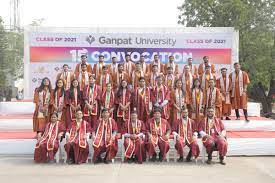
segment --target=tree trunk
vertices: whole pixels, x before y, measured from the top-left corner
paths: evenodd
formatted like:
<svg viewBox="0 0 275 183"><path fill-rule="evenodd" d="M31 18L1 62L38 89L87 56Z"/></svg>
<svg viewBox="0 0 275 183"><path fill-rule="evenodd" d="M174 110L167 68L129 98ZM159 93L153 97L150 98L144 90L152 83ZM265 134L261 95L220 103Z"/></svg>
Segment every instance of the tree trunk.
<svg viewBox="0 0 275 183"><path fill-rule="evenodd" d="M270 87L268 95L266 95L264 88L261 82L258 83L253 85L253 87L251 93L252 94L251 97L256 100L256 101L261 102L263 109L263 113L266 115L270 115L272 112L272 96L274 95L275 87L275 81L273 80L271 80L270 83Z"/></svg>

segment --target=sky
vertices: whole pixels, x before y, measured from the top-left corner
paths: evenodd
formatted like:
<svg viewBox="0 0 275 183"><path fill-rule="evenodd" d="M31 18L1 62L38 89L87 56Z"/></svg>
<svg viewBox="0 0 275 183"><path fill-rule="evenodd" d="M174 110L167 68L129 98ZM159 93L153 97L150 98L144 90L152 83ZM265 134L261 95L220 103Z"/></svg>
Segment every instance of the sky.
<svg viewBox="0 0 275 183"><path fill-rule="evenodd" d="M185 0L20 0L21 8L21 25L28 25L35 19L46 19L43 23L44 26L63 27L180 27L177 23L178 19L179 11L177 8ZM4 20L6 25L9 25L10 4L10 0L0 0L0 15Z"/></svg>

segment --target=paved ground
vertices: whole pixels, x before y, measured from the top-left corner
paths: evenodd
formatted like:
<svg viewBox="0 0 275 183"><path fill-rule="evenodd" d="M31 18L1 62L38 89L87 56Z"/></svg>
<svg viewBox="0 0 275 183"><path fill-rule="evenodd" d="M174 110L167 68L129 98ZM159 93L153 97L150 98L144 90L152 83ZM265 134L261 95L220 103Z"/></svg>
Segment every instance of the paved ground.
<svg viewBox="0 0 275 183"><path fill-rule="evenodd" d="M213 183L217 182L222 183L232 182L233 183L275 183L275 157L231 157L227 158L227 165L223 166L219 164L207 165L191 163L192 164L181 163L181 164L172 162L168 163L154 163L156 164L146 163L142 165L118 163L108 165L102 164L98 165L86 164L82 165L50 164L33 164L31 157L22 156L18 157L0 156L0 182L6 183L21 182L27 183L48 182L54 183L55 182L60 183L64 182L68 183L72 182L76 183L80 182L107 183L117 182L146 183L148 182L169 183L175 182L180 183L186 182L190 183L194 182Z"/></svg>

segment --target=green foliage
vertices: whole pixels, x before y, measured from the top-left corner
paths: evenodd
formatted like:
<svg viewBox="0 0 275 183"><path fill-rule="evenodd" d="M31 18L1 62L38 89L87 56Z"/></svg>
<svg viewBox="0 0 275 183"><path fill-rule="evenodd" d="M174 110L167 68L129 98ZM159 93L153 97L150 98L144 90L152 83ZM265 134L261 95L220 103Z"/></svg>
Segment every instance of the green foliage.
<svg viewBox="0 0 275 183"><path fill-rule="evenodd" d="M233 27L237 30L239 30L240 39L239 40L239 60L244 68L249 73L251 80L251 86L255 83L262 82L265 88L268 89L270 80L275 78L275 0L184 0L183 5L179 7L180 12L178 24L182 24L185 26L190 26L197 27L195 26L228 27Z"/></svg>
<svg viewBox="0 0 275 183"><path fill-rule="evenodd" d="M15 79L24 77L23 76L23 56L24 46L23 33L17 32L9 32L4 29L2 18L0 16L0 87L3 88L7 87L8 83L7 82L7 77L8 75L12 77L11 79L15 80Z"/></svg>

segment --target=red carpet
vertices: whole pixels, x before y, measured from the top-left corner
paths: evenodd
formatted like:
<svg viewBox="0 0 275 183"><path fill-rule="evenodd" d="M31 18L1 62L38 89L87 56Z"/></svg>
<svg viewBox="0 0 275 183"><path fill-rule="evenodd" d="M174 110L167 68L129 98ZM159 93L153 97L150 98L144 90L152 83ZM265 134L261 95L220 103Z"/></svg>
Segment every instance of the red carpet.
<svg viewBox="0 0 275 183"><path fill-rule="evenodd" d="M229 138L275 138L275 131L230 131L226 133Z"/></svg>
<svg viewBox="0 0 275 183"><path fill-rule="evenodd" d="M34 138L36 134L37 133L35 133L31 131L25 132L27 131L22 131L24 132L0 132L0 138L1 140L8 139L34 139Z"/></svg>
<svg viewBox="0 0 275 183"><path fill-rule="evenodd" d="M0 115L0 119L32 119L33 115L31 114L27 114L21 115L23 114L19 114L17 115Z"/></svg>

